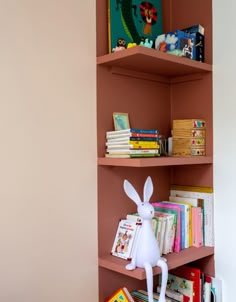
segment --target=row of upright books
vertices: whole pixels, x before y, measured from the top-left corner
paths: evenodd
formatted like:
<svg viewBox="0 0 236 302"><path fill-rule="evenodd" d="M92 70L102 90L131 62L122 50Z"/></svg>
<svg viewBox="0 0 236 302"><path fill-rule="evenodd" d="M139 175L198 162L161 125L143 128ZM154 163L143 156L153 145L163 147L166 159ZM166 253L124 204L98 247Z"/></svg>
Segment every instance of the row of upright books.
<svg viewBox="0 0 236 302"><path fill-rule="evenodd" d="M148 157L152 157L159 156L160 152L159 135L158 130L154 130L138 129L130 128L128 129L112 131L106 131L106 152L105 157L114 158L127 158Z"/></svg>
<svg viewBox="0 0 236 302"><path fill-rule="evenodd" d="M189 247L214 246L213 209L213 188L203 187L181 186L173 185L171 187L169 199L168 201L155 202L151 203L154 207L155 215L152 222L153 231L157 239L161 254L166 254L174 252L179 252L184 249ZM136 213L131 214L127 214L125 218L120 220L118 226L111 251L112 255L125 259L132 259L133 251L133 247L138 236L139 229L142 225L142 218Z"/></svg>
<svg viewBox="0 0 236 302"><path fill-rule="evenodd" d="M169 271L168 276L166 291L166 302L202 302L200 301L209 302L222 302L222 281L218 278L206 274L198 268L187 265L185 265ZM111 295L105 302L141 302L143 301L148 302L148 294L146 290L141 289L130 291L125 286L120 288ZM158 302L160 291L161 282L159 277L159 284L155 288L156 291L153 294L153 301Z"/></svg>

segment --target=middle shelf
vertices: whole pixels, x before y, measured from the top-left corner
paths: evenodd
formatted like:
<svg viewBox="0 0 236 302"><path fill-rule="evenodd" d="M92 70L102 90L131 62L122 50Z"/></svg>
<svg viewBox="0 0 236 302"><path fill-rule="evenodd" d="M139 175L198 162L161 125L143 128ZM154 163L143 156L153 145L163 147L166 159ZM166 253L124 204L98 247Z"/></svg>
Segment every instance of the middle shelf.
<svg viewBox="0 0 236 302"><path fill-rule="evenodd" d="M173 253L163 256L167 259L168 269L170 270L177 267L197 260L203 258L214 255L214 247L202 247L198 248L194 247L191 247L186 249L182 250L178 253ZM137 268L132 271L126 270L125 266L130 262L111 255L106 256L99 257L99 266L103 268L135 278L139 280L143 280L147 278L146 277L145 270L141 268ZM157 266L153 268L153 275L157 275L161 273L161 269Z"/></svg>
<svg viewBox="0 0 236 302"><path fill-rule="evenodd" d="M211 156L195 156L191 157L166 157L144 158L124 158L126 159L118 158L111 158L99 157L96 163L100 166L113 166L134 167L148 167L169 166L190 165L211 164L213 163L213 157Z"/></svg>

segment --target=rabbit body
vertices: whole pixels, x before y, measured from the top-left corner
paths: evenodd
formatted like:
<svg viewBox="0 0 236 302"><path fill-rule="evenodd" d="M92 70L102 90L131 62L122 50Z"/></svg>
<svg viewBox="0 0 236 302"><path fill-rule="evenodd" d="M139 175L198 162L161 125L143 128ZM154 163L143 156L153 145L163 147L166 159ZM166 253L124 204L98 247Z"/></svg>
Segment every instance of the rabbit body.
<svg viewBox="0 0 236 302"><path fill-rule="evenodd" d="M149 202L150 198L153 192L153 185L150 177L148 177L145 183L144 188L143 194L144 196L142 201L133 186L126 180L124 182L124 190L128 197L136 203L139 216L141 217L143 221L138 236L137 240L134 247L134 253L131 262L125 266L127 270L132 270L137 267L145 269L147 282L148 300L149 302L153 302L153 274L152 267L156 266L160 266L162 271L162 278L161 291L160 295L159 302L165 302L165 292L167 283L168 269L166 262L160 255L160 252L157 240L153 232L152 227L152 219L154 215L154 210L153 206Z"/></svg>
<svg viewBox="0 0 236 302"><path fill-rule="evenodd" d="M149 262L152 267L157 265L157 262L160 257L160 253L158 243L152 229L151 219L153 218L154 214L154 209L152 205L148 203L144 206L139 206L138 209L139 216L143 218L143 222L141 227L140 230L136 246L135 247L136 266L142 268L144 268L144 263ZM147 217L148 215L148 218L144 218L144 216ZM146 212L148 213L143 213Z"/></svg>

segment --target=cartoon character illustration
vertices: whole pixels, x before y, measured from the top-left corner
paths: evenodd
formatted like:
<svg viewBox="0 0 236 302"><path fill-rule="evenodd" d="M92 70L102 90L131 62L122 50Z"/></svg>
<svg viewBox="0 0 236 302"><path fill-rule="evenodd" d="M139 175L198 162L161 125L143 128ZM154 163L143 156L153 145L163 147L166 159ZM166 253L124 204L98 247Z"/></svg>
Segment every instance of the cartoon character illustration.
<svg viewBox="0 0 236 302"><path fill-rule="evenodd" d="M125 233L119 233L119 236L116 244L115 251L117 253L121 253L123 254L127 252L130 240L132 237L131 233L130 235L126 230Z"/></svg>
<svg viewBox="0 0 236 302"><path fill-rule="evenodd" d="M117 46L111 50L114 52L118 52L116 51L124 50L126 47L126 41L125 39L120 37L121 38L118 38L117 42Z"/></svg>
<svg viewBox="0 0 236 302"><path fill-rule="evenodd" d="M192 59L193 55L193 43L191 39L188 39L186 44L184 46L182 50L182 56L186 57L187 58Z"/></svg>
<svg viewBox="0 0 236 302"><path fill-rule="evenodd" d="M140 14L145 25L144 24L143 33L146 35L152 35L152 27L157 21L157 12L156 8L149 2L145 1L140 4Z"/></svg>
<svg viewBox="0 0 236 302"><path fill-rule="evenodd" d="M121 20L122 20L124 27L126 33L131 40L132 41L139 44L140 40L140 37L137 31L134 21L133 22L132 9L134 12L134 16L137 17L137 6L132 4L132 1L130 0L116 0L116 10L118 10L120 5Z"/></svg>
<svg viewBox="0 0 236 302"><path fill-rule="evenodd" d="M145 40L143 37L140 43L140 45L141 45L148 48L152 48L153 45L153 41L146 38Z"/></svg>

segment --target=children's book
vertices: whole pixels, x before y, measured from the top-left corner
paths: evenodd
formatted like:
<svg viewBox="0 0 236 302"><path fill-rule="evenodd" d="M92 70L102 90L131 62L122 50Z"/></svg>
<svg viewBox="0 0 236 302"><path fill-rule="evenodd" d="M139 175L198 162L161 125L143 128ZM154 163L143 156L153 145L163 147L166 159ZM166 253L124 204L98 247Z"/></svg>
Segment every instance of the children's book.
<svg viewBox="0 0 236 302"><path fill-rule="evenodd" d="M180 221L181 221L180 207L176 205L167 204L160 202L155 202L151 204L154 206L155 211L161 211L165 213L170 213L175 215L175 218L174 223L176 227L175 237L174 242L174 252L179 252L181 248L181 225Z"/></svg>
<svg viewBox="0 0 236 302"><path fill-rule="evenodd" d="M187 202L181 201L179 201L179 197L171 196L169 196L169 201L178 204L184 205L185 209L185 211L187 219L186 223L185 236L185 244L187 248L192 246L192 204Z"/></svg>
<svg viewBox="0 0 236 302"><path fill-rule="evenodd" d="M192 230L193 246L195 247L199 247L203 246L203 226L202 228L203 220L202 209L199 207L192 207Z"/></svg>
<svg viewBox="0 0 236 302"><path fill-rule="evenodd" d="M115 237L111 252L112 255L128 260L132 259L132 255L134 248L135 243L135 239L137 239L139 228L140 230L140 224L138 224L134 221L130 221L125 219L121 219L118 225L117 231Z"/></svg>
<svg viewBox="0 0 236 302"><path fill-rule="evenodd" d="M193 282L193 302L198 302L200 301L201 291L201 270L197 268L192 267L185 265L180 267L179 267L170 271L170 273L179 277L184 278Z"/></svg>
<svg viewBox="0 0 236 302"><path fill-rule="evenodd" d="M148 1L138 0L108 0L108 29L109 51L110 53L116 49L123 48L127 47L130 42L131 44L135 43L139 46L141 42L148 42L152 44L156 37L162 33L162 7L161 0L152 0Z"/></svg>
<svg viewBox="0 0 236 302"><path fill-rule="evenodd" d="M163 254L167 254L171 252L173 252L174 241L175 237L175 215L171 213L164 213L160 211L155 210L155 215L158 219L161 218L166 220L165 231L164 229L163 240L163 245L162 252Z"/></svg>
<svg viewBox="0 0 236 302"><path fill-rule="evenodd" d="M170 298L172 302L176 301L181 302L189 302L189 297L186 296L181 293L178 292L170 289L171 288L166 288L166 297L169 297ZM157 293L160 293L161 289L161 286L158 285L157 288Z"/></svg>
<svg viewBox="0 0 236 302"><path fill-rule="evenodd" d="M127 288L126 287L122 287L120 288L114 293L113 293L111 297L106 300L106 302L135 302L131 294Z"/></svg>
<svg viewBox="0 0 236 302"><path fill-rule="evenodd" d="M189 302L193 302L193 297L194 293L193 288L193 284L194 282L185 278L174 275L171 273L169 273L168 276L167 284L167 288L178 292L181 293L186 296L189 297ZM162 278L158 279L161 280L161 279Z"/></svg>
<svg viewBox="0 0 236 302"><path fill-rule="evenodd" d="M148 302L148 292L146 290L142 290L141 289L134 291L131 293L135 301L136 302L136 301L140 302L143 301ZM155 293L154 291L153 296L153 302L158 302L159 300L159 293ZM167 297L166 298L165 302L172 302L173 300Z"/></svg>
<svg viewBox="0 0 236 302"><path fill-rule="evenodd" d="M185 205L176 203L175 202L167 201L163 201L164 203L178 205L180 207L181 219L181 249L183 249L189 247L185 244L189 241L184 238L187 237L188 221L188 213L186 213Z"/></svg>
<svg viewBox="0 0 236 302"><path fill-rule="evenodd" d="M204 241L204 245L207 246L214 246L214 200L213 202L214 196L213 189L210 187L201 187L189 186L171 185L171 196L185 197L190 198L195 198L203 201L202 207L203 209L203 227L204 235L203 233ZM202 206L198 204L193 206Z"/></svg>
<svg viewBox="0 0 236 302"><path fill-rule="evenodd" d="M159 216L157 212L155 212L155 215L156 219L158 222L157 238L157 239L159 246L160 254L162 255L164 252L164 244L166 233L166 229L167 219L164 214L165 213L161 213Z"/></svg>

